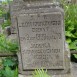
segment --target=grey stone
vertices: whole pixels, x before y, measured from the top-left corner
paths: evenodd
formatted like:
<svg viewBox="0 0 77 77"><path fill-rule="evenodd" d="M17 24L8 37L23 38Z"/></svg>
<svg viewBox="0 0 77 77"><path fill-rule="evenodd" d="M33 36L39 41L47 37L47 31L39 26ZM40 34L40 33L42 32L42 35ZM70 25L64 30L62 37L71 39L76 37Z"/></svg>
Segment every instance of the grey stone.
<svg viewBox="0 0 77 77"><path fill-rule="evenodd" d="M67 75L53 75L49 77L75 77L70 74L65 74ZM17 77L34 77L32 76L28 76L24 75L20 75Z"/></svg>
<svg viewBox="0 0 77 77"><path fill-rule="evenodd" d="M50 77L77 77L77 63L72 62L71 65L71 74L59 75L53 75ZM20 75L17 77L32 77L30 74L30 76L18 74Z"/></svg>
<svg viewBox="0 0 77 77"><path fill-rule="evenodd" d="M44 69L48 69L48 73L50 74L57 75L69 73L68 74L70 73L70 59L68 58L68 54L69 54L67 50L67 46L66 48L65 43L64 26L64 14L63 9L62 9L59 7L53 4L52 5L47 3L48 4L40 3L42 4L36 3L39 5L35 5L31 4L27 6L25 5L24 4L25 8L21 10L20 11L17 17L17 19L18 27L17 25L18 30L18 34L20 47L20 52L18 53L19 63L19 72L23 74L29 75L32 74L33 70L35 69L39 69L43 68Z"/></svg>
<svg viewBox="0 0 77 77"><path fill-rule="evenodd" d="M58 70L48 70L48 74L51 75L62 75L62 76L66 74L71 74L70 69L70 58L68 58L69 53L68 52L70 51L66 51L64 53L64 62L65 66L64 70L56 69ZM22 63L21 53L19 51L18 55L19 63L19 73L29 75L31 75L33 71L30 70L24 71L23 72ZM66 50L67 47L65 45L65 50Z"/></svg>
<svg viewBox="0 0 77 77"><path fill-rule="evenodd" d="M77 77L77 63L72 62L72 68L71 66L72 70L71 70L73 74L73 77Z"/></svg>
<svg viewBox="0 0 77 77"><path fill-rule="evenodd" d="M21 48L21 53L23 56L22 55L23 68L24 70L29 69L41 68L42 67L46 69L64 69L64 56L63 58L64 54L63 55L64 51L64 35L62 29L63 31L63 17L61 13L62 12L53 12L51 13L45 13L38 15L40 14L33 14L33 15L31 14L27 15L27 14L19 16L18 19L18 25L19 33ZM55 62L54 60L55 58ZM28 57L29 56L31 57Z"/></svg>
<svg viewBox="0 0 77 77"><path fill-rule="evenodd" d="M19 0L13 0L15 1L10 4L10 9L11 21L11 33L17 33L17 23L16 16L19 9Z"/></svg>

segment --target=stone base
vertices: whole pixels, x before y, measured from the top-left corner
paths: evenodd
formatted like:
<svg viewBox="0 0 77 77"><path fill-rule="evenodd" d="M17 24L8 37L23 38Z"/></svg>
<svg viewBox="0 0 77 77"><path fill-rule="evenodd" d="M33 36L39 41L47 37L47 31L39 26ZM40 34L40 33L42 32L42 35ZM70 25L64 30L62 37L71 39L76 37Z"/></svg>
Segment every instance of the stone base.
<svg viewBox="0 0 77 77"><path fill-rule="evenodd" d="M65 74L67 75L53 75L50 77L74 77L70 74ZM20 73L18 77L32 77L32 76L20 75Z"/></svg>
<svg viewBox="0 0 77 77"><path fill-rule="evenodd" d="M62 74L63 75L71 73L70 72L70 58L67 57L69 56L67 51L65 51L65 69L63 70L48 70L48 74L51 75L58 75ZM22 66L21 62L22 64L21 60L21 56L19 55L18 54L19 60L19 73L25 75L31 75L33 71L27 71L29 70L26 71L22 70Z"/></svg>
<svg viewBox="0 0 77 77"><path fill-rule="evenodd" d="M50 77L77 77L77 63L71 63L71 73L62 75L53 75ZM22 75L20 73L18 77L31 77L33 76Z"/></svg>
<svg viewBox="0 0 77 77"><path fill-rule="evenodd" d="M71 70L72 68L71 72L73 73L73 77L77 77L77 63L72 62L72 65Z"/></svg>

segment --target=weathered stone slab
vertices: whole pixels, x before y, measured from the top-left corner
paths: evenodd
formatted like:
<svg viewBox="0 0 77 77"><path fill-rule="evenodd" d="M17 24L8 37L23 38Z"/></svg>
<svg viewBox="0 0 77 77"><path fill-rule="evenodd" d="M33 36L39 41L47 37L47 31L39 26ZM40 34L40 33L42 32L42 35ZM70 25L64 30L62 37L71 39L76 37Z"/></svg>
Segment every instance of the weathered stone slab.
<svg viewBox="0 0 77 77"><path fill-rule="evenodd" d="M64 41L63 25L63 17L61 13L59 12L54 12L52 13L41 14L39 15L40 14L35 14L23 15L19 16L18 21L19 37L20 37L21 53L23 55L22 58L23 69L25 70L29 69L33 69L40 68L41 70L42 67L46 69L64 69L64 43L63 39ZM55 62L54 60L55 58ZM28 57L29 56L31 57Z"/></svg>
<svg viewBox="0 0 77 77"><path fill-rule="evenodd" d="M68 58L68 54L65 53L68 53L64 51L66 51L65 43L64 28L64 15L63 10L59 7L52 5L52 6L48 4L49 5L40 5L39 8L37 4L37 6L34 6L32 5L26 8L21 11L20 12L18 18L17 16L18 24L18 31L20 46L20 52L18 56L19 58L19 72L23 74L32 74L32 71L37 68L41 68L48 69L48 73L51 74L57 75L61 74L70 73L70 63Z"/></svg>

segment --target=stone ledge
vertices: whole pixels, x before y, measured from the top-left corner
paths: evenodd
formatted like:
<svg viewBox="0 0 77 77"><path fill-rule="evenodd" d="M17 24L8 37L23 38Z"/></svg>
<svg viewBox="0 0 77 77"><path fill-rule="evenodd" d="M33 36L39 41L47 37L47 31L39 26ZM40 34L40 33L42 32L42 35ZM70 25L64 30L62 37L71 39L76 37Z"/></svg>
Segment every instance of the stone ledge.
<svg viewBox="0 0 77 77"><path fill-rule="evenodd" d="M50 77L74 77L70 74L65 74L67 75L53 75ZM32 77L32 76L20 75L20 73L18 77Z"/></svg>

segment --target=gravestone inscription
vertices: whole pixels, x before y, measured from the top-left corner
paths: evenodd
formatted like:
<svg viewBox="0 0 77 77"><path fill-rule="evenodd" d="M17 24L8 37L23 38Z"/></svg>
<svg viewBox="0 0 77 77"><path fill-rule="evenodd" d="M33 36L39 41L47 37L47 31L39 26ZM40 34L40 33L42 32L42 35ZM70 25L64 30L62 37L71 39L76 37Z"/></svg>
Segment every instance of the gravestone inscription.
<svg viewBox="0 0 77 77"><path fill-rule="evenodd" d="M63 41L64 39L62 23L63 25L63 17L61 13L59 12L54 12L52 13L48 13L37 15L39 14L31 14L27 15L27 14L24 15L20 15L18 19L18 24L19 34L21 49L21 53L23 56L22 55L23 68L24 70L29 69L41 68L42 67L46 69L64 69L64 56L63 58L64 54L63 55L64 51L64 41ZM55 62L54 60L55 58ZM28 57L29 56L31 57Z"/></svg>

